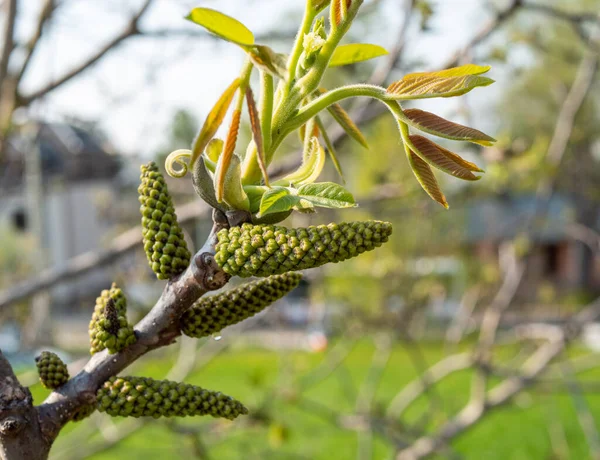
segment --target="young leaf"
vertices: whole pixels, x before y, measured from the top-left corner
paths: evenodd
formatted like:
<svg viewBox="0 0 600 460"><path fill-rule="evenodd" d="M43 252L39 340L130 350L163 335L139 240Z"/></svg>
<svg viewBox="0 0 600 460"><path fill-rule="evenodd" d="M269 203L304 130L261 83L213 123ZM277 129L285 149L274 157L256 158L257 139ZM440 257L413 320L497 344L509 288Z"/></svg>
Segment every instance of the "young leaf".
<svg viewBox="0 0 600 460"><path fill-rule="evenodd" d="M332 161L337 172L344 183L345 181L343 174L341 165L338 160L336 151L327 133L322 121L319 116L315 116L316 125L320 131L329 155Z"/></svg>
<svg viewBox="0 0 600 460"><path fill-rule="evenodd" d="M224 143L222 139L216 138L212 138L205 148L205 155L207 159L216 164L223 150Z"/></svg>
<svg viewBox="0 0 600 460"><path fill-rule="evenodd" d="M445 97L443 98L458 96L466 93L477 87L487 86L495 82L491 78L473 75L468 75L452 77L443 77L427 74L423 74L423 76L411 78L404 77L403 79L391 84L388 88L386 94L390 99L399 100L421 99L428 98Z"/></svg>
<svg viewBox="0 0 600 460"><path fill-rule="evenodd" d="M324 166L325 160L325 154L324 150L316 137L311 137L309 144L309 148L305 150L302 165L294 172L275 182L275 185L288 185L293 184L297 186L314 182L320 174Z"/></svg>
<svg viewBox="0 0 600 460"><path fill-rule="evenodd" d="M293 194L289 188L283 187L273 187L265 192L262 196L260 204L259 215L261 217L270 214L279 213L291 210L293 208L299 203L299 197Z"/></svg>
<svg viewBox="0 0 600 460"><path fill-rule="evenodd" d="M281 53L277 53L269 47L264 45L256 45L249 49L250 58L255 65L265 71L281 79L286 79L287 60L287 56Z"/></svg>
<svg viewBox="0 0 600 460"><path fill-rule="evenodd" d="M368 60L388 54L388 51L384 48L378 45L370 44L344 44L346 45L341 45L336 48L329 63L329 67L348 65Z"/></svg>
<svg viewBox="0 0 600 460"><path fill-rule="evenodd" d="M323 183L316 183L303 185L299 187L297 192L299 197L312 203L313 205L326 208L345 208L357 206L352 194L343 187L333 182L325 182Z"/></svg>
<svg viewBox="0 0 600 460"><path fill-rule="evenodd" d="M234 154L231 158L227 167L223 182L224 186L224 193L222 201L223 201L232 208L238 210L250 211L250 203L248 197L243 188L241 180L241 163L239 157ZM217 174L225 168L222 155L217 166Z"/></svg>
<svg viewBox="0 0 600 460"><path fill-rule="evenodd" d="M406 109L402 111L405 116L402 120L414 127L427 133L441 137L454 140L468 141L486 146L491 146L495 141L495 139L478 130L452 122L429 112L418 109Z"/></svg>
<svg viewBox="0 0 600 460"><path fill-rule="evenodd" d="M413 152L419 156L423 160L435 167L455 177L465 180L475 181L481 178L474 175L469 169L462 166L446 155L441 149L441 147L427 138L419 135L410 135L405 141Z"/></svg>
<svg viewBox="0 0 600 460"><path fill-rule="evenodd" d="M198 7L193 9L186 18L187 19L203 27L218 37L242 46L254 45L254 37L252 33L247 27L237 20L218 11L208 8L202 8Z"/></svg>
<svg viewBox="0 0 600 460"><path fill-rule="evenodd" d="M304 143L306 139L306 135L307 123L301 126L298 131L300 141ZM316 122L314 122L312 127L312 131L310 137L318 137L320 134L320 128Z"/></svg>
<svg viewBox="0 0 600 460"><path fill-rule="evenodd" d="M432 199L439 203L448 210L449 206L444 195L439 187L438 183L429 165L413 152L405 145L406 153L412 170L420 185Z"/></svg>
<svg viewBox="0 0 600 460"><path fill-rule="evenodd" d="M233 115L222 155L219 158L219 160L215 174L216 197L219 202L223 201L225 186L225 178L234 154L234 150L237 142L237 138L239 130L241 114L241 110L234 110Z"/></svg>
<svg viewBox="0 0 600 460"><path fill-rule="evenodd" d="M213 179L205 164L205 160L202 156L194 165L192 171L192 183L197 195L213 208L224 210L225 207L216 200L213 182Z"/></svg>
<svg viewBox="0 0 600 460"><path fill-rule="evenodd" d="M256 146L258 163L260 168L266 185L269 186L269 181L263 145L262 131L261 130L259 114L253 95L251 88L249 86L246 90L246 99L248 107L251 127L254 142Z"/></svg>
<svg viewBox="0 0 600 460"><path fill-rule="evenodd" d="M450 151L439 145L437 147L445 156L449 158L457 164L461 166L470 171L483 173L485 171L480 168L475 164L466 160L453 152Z"/></svg>
<svg viewBox="0 0 600 460"><path fill-rule="evenodd" d="M479 75L488 72L491 68L491 66L480 66L473 64L468 64L460 66L432 72L417 72L405 75L403 79L409 79L420 78L425 76L445 78L454 77L458 77L470 75Z"/></svg>
<svg viewBox="0 0 600 460"><path fill-rule="evenodd" d="M347 112L338 104L332 104L327 108L330 114L339 125L343 128L347 135L356 141L364 147L368 149L369 147L365 138L360 130L352 120ZM327 92L327 89L320 88L319 91L320 94Z"/></svg>
<svg viewBox="0 0 600 460"><path fill-rule="evenodd" d="M208 143L214 136L222 122L233 99L235 93L240 84L240 79L236 78L220 97L209 113L200 132L193 145L192 156L190 160L190 167L192 167L194 163L203 152Z"/></svg>

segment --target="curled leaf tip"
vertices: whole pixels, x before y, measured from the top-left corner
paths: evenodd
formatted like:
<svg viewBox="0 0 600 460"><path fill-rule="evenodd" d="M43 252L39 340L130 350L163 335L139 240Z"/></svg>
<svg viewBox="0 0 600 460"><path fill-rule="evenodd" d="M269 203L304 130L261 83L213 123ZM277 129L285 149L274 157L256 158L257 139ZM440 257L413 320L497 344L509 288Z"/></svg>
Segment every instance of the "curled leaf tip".
<svg viewBox="0 0 600 460"><path fill-rule="evenodd" d="M179 149L170 153L167 158L165 162L165 168L168 175L174 178L181 178L185 176L188 172L189 166L186 160L191 160L192 155L192 151L188 149ZM176 164L182 169L176 169L174 164Z"/></svg>

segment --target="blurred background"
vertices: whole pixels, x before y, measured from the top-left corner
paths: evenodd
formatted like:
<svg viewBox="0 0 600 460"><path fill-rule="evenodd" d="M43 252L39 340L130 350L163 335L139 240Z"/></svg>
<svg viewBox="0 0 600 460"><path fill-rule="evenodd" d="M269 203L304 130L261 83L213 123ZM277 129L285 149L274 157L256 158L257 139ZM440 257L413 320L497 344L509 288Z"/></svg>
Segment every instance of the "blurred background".
<svg viewBox="0 0 600 460"><path fill-rule="evenodd" d="M451 207L449 212L430 200L420 188L407 165L394 120L379 105L358 99L345 106L368 138L369 151L332 129L348 188L356 196L360 208L290 217L285 225L297 226L371 218L392 221L395 231L387 246L345 263L310 271L300 287L262 314L207 340L180 339L176 345L148 354L129 369L130 374L186 381L229 394L245 402L252 414L233 423L199 418L169 421L119 420L98 414L64 429L52 452L52 459L112 458L335 459L449 458L466 459L600 459L600 246L600 0L367 0L346 41L376 43L391 52L378 60L330 70L324 82L327 87L358 81L388 84L409 72L434 70L469 62L491 65L495 85L452 100L422 101L412 105L488 132L500 141L491 149L462 144L457 152L487 170L481 182L469 183L438 175ZM127 295L132 322L149 310L165 285L150 272L141 245L137 192L140 164L154 159L162 165L168 152L189 146L214 101L241 69L243 52L182 19L197 2L185 0L0 0L0 316L0 347L40 404L48 392L38 384L33 358L43 349L57 351L76 373L89 356L87 329L96 297L115 280ZM207 0L201 3L243 20L260 41L283 53L292 44L304 1ZM199 249L210 228L210 213L185 178L168 182L190 245ZM280 158L279 168L297 161L299 144L292 135ZM322 180L337 180L335 170L328 164Z"/></svg>

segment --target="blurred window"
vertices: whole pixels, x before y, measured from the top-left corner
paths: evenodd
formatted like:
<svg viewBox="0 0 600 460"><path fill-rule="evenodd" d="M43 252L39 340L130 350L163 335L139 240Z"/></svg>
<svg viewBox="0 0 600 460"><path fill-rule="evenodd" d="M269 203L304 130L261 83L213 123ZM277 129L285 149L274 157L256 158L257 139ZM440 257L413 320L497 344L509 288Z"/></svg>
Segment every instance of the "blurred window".
<svg viewBox="0 0 600 460"><path fill-rule="evenodd" d="M20 208L15 211L12 216L13 225L15 229L20 232L26 232L28 227L27 217L26 213L24 209Z"/></svg>

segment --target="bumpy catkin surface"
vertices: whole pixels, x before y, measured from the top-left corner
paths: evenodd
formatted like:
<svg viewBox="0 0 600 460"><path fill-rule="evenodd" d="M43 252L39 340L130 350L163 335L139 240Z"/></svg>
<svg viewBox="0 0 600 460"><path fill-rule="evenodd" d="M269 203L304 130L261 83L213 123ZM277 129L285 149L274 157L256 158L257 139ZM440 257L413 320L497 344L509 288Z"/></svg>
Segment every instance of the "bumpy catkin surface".
<svg viewBox="0 0 600 460"><path fill-rule="evenodd" d="M332 262L340 262L374 249L387 241L392 231L391 223L376 221L366 221L314 226L306 228L289 228L273 225L260 225L244 224L240 227L221 230L217 235L218 240L215 259L225 272L231 275L243 277L257 276L262 277L316 267Z"/></svg>

